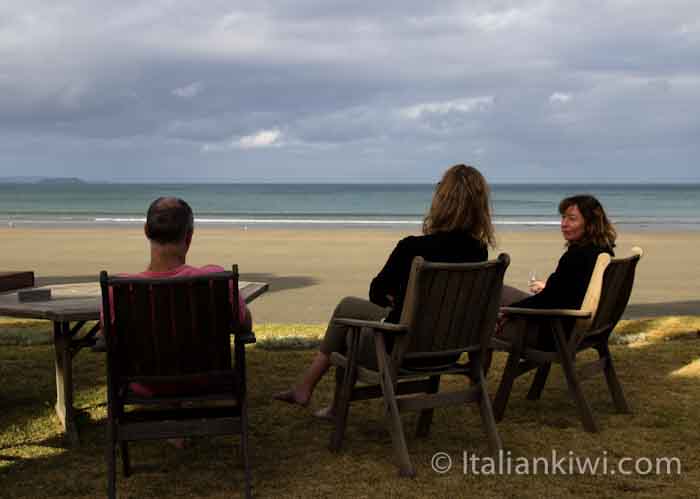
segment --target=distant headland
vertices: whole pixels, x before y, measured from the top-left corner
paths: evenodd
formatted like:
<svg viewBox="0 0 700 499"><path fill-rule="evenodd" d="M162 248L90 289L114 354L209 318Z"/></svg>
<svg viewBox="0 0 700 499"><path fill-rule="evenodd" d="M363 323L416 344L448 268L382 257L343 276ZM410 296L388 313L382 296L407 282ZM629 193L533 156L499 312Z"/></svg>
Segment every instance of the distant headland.
<svg viewBox="0 0 700 499"><path fill-rule="evenodd" d="M0 183L9 184L39 184L64 185L85 184L88 182L76 177L0 177Z"/></svg>

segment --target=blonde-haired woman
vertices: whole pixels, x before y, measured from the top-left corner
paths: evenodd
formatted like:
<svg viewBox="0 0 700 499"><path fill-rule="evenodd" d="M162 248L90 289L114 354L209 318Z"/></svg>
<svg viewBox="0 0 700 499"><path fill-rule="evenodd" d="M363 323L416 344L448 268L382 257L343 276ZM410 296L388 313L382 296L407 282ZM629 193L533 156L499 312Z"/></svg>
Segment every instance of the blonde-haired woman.
<svg viewBox="0 0 700 499"><path fill-rule="evenodd" d="M412 261L418 255L429 261L454 263L477 262L488 260L488 246L495 246L494 230L492 225L488 185L479 171L474 167L459 164L450 168L445 172L434 193L430 209L423 222L423 235L406 237L399 242L378 275L370 283L369 300L353 297L345 297L337 306L331 318L319 351L299 383L288 390L274 395L275 399L303 406L308 404L316 385L330 366L330 354L335 351L342 352L346 350L347 327L334 323L334 318L338 317L395 322L399 320L406 290ZM376 362L372 335L363 333L360 345L360 361L366 365L372 365ZM326 411L319 411L318 416L330 416Z"/></svg>

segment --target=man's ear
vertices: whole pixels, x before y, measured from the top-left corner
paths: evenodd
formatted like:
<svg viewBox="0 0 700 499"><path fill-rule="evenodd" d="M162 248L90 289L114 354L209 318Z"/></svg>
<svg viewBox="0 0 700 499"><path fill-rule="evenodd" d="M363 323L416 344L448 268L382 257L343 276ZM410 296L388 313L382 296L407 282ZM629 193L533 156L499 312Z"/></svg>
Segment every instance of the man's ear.
<svg viewBox="0 0 700 499"><path fill-rule="evenodd" d="M185 244L187 249L189 248L192 240L193 234L193 230L190 230L186 235L185 240Z"/></svg>
<svg viewBox="0 0 700 499"><path fill-rule="evenodd" d="M145 236L150 239L149 236L147 222L146 224L145 222L143 227Z"/></svg>

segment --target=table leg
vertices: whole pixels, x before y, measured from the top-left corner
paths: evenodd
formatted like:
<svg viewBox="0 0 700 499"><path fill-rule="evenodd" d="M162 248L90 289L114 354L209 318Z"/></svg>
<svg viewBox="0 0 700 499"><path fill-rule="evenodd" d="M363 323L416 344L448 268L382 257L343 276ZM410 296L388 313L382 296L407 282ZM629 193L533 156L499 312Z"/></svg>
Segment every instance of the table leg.
<svg viewBox="0 0 700 499"><path fill-rule="evenodd" d="M74 417L73 398L72 361L72 353L70 347L71 336L69 322L54 322L54 334L56 379L57 399L55 407L56 412L71 445L75 447L79 445L79 437Z"/></svg>

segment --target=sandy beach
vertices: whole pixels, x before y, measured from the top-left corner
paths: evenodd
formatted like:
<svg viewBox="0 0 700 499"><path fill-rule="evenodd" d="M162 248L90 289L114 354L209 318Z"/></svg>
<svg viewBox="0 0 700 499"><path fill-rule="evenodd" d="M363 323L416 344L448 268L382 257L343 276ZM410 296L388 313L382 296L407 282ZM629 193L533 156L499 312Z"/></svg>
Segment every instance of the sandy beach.
<svg viewBox="0 0 700 499"><path fill-rule="evenodd" d="M197 228L188 261L192 265L215 263L227 267L233 263L239 263L242 279L268 282L271 290L251 305L255 321L281 323L292 322L315 323L325 322L340 298L347 295L366 297L370 280L376 274L399 239L415 232L391 229L326 228L298 229L252 228L235 227L231 228ZM136 272L144 269L148 259L148 245L139 225L112 228L0 228L0 270L33 270L42 283L72 280L96 280L100 270L105 269L111 272ZM634 232L621 232L616 250L618 255L627 255L631 247L638 245L645 249L645 255L638 268L637 279L627 317L700 314L700 264L696 252L700 244L700 232L655 232L638 230ZM498 232L499 247L491 252L491 258L503 250L513 258L505 279L508 284L524 288L530 271L535 270L539 276L546 277L554 268L563 248L562 238L556 227L549 229Z"/></svg>

